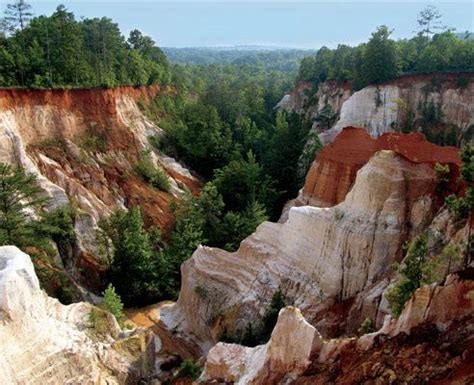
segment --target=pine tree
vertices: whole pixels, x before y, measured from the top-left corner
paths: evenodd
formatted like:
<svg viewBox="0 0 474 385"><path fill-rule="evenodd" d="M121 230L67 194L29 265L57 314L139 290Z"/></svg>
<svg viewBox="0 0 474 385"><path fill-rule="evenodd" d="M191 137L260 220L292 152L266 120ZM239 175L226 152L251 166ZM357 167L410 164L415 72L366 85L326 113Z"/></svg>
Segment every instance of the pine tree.
<svg viewBox="0 0 474 385"><path fill-rule="evenodd" d="M379 26L376 31L372 33L372 37L367 44L365 52L363 68L366 84L378 83L386 81L394 78L398 75L400 67L395 42L389 38L392 31L389 30L387 26Z"/></svg>
<svg viewBox="0 0 474 385"><path fill-rule="evenodd" d="M427 241L426 236L422 235L416 237L410 245L406 256L398 270L401 276L397 283L387 292L386 297L388 299L392 313L398 317L402 311L406 302L410 299L416 289L418 289L424 281L424 266L427 255Z"/></svg>
<svg viewBox="0 0 474 385"><path fill-rule="evenodd" d="M107 311L114 315L118 323L122 326L124 316L123 311L123 304L121 300L121 297L117 294L113 285L109 284L106 289L103 293L103 300L101 304L102 308Z"/></svg>
<svg viewBox="0 0 474 385"><path fill-rule="evenodd" d="M140 209L135 207L126 212L122 210L118 210L107 220L100 223L102 230L110 239L112 250L110 274L111 281L126 306L147 304L161 297L160 279L156 276L160 270L159 264L160 260L153 249L148 232L144 228L143 220Z"/></svg>
<svg viewBox="0 0 474 385"><path fill-rule="evenodd" d="M24 169L0 163L0 245L16 245L20 247L31 245L34 240L34 232L35 228L34 223L31 219L31 212L38 213L43 209L48 200L43 196L35 175L26 173Z"/></svg>
<svg viewBox="0 0 474 385"><path fill-rule="evenodd" d="M417 23L419 27L419 35L430 38L436 31L441 31L446 30L446 27L441 24L440 20L442 16L436 7L432 5L428 5L428 6L418 13Z"/></svg>
<svg viewBox="0 0 474 385"><path fill-rule="evenodd" d="M5 11L5 15L4 19L7 24L8 31L12 33L19 28L22 32L26 26L31 19L32 13L30 12L31 6L30 4L23 0L19 0L14 3L7 4L7 8Z"/></svg>

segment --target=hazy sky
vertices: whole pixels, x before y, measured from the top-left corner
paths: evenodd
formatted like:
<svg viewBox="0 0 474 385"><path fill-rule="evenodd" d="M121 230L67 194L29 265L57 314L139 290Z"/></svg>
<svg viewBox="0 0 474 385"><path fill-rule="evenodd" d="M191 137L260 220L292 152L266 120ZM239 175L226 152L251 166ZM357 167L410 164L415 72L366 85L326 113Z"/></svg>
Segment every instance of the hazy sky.
<svg viewBox="0 0 474 385"><path fill-rule="evenodd" d="M162 46L221 46L244 45L266 45L308 48L317 48L323 45L334 46L339 43L356 44L366 40L377 25L385 24L394 29L394 38L411 36L416 27L416 15L429 2L401 1L396 2L382 1L305 1L284 1L280 0L255 2L247 1L234 2L225 0L209 2L197 1L116 1L111 0L99 1L71 1L62 1L77 16L94 17L107 16L118 22L124 35L136 27L151 36ZM458 2L448 2L434 1L436 5L443 15L444 24L455 27L458 32L473 31L474 8L472 1ZM61 1L52 1L30 0L35 14L50 14ZM2 10L7 1L0 0Z"/></svg>

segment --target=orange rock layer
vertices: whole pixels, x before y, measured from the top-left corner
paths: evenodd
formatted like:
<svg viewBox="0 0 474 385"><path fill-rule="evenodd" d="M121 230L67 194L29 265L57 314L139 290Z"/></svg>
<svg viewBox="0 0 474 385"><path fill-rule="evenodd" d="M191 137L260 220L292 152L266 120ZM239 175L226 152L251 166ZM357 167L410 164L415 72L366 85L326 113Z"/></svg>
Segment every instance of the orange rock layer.
<svg viewBox="0 0 474 385"><path fill-rule="evenodd" d="M313 205L327 207L340 203L349 191L353 184L358 170L367 163L370 158L377 152L381 150L391 150L405 157L413 163L426 163L434 167L435 163L450 164L451 178L454 183L458 173L460 162L458 149L454 147L441 147L427 141L422 133L403 134L399 133L387 133L376 139L372 138L364 128L346 127L336 138L333 143L323 148L317 156L306 177L303 193L299 200L298 204Z"/></svg>

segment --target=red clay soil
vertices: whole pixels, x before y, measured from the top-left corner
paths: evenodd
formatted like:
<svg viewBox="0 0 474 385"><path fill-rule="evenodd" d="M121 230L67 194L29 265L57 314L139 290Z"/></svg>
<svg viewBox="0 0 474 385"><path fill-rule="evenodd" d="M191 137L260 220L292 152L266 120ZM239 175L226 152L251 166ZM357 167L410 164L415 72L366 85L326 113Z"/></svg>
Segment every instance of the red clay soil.
<svg viewBox="0 0 474 385"><path fill-rule="evenodd" d="M98 117L102 117L116 113L115 108L115 101L117 96L125 94L131 96L136 100L143 98L147 101L151 100L161 89L157 84L153 86L144 86L138 87L124 86L113 88L63 89L52 89L44 90L13 88L6 88L0 89L0 110L15 108L24 105L30 105L37 106L46 104L55 106L62 109L93 113L91 119Z"/></svg>
<svg viewBox="0 0 474 385"><path fill-rule="evenodd" d="M474 340L472 334L472 316L456 321L445 332L439 332L434 325L422 325L413 330L410 335L402 334L396 337L388 339L381 337L376 340L374 346L368 350L358 350L352 342L345 346L338 357L331 364L319 364L315 358L306 371L294 384L299 385L308 385L337 384L351 385L360 384L388 384L399 385L403 384L412 385L427 384L438 385L453 384L466 385L474 383Z"/></svg>
<svg viewBox="0 0 474 385"><path fill-rule="evenodd" d="M354 183L357 172L377 152L381 150L392 150L414 163L426 163L434 167L435 163L449 164L452 171L453 180L458 172L460 163L459 150L454 147L441 147L427 141L422 133L403 134L399 133L387 133L376 139L372 138L364 128L346 127L336 138L333 143L323 148L318 155L307 176L303 190L303 204L313 204L321 206L332 206L342 201Z"/></svg>

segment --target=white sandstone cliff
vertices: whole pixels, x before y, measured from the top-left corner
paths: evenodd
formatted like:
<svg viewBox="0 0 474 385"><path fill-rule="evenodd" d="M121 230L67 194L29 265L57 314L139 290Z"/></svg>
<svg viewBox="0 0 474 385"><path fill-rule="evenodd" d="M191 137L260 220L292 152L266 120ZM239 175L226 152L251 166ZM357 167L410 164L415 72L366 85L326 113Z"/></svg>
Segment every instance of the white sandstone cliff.
<svg viewBox="0 0 474 385"><path fill-rule="evenodd" d="M112 315L107 316L109 335L97 337L89 325L89 313L93 306L85 303L78 303L67 306L62 305L55 299L48 297L40 288L30 257L13 246L1 246L0 254L0 383L9 385L82 384L136 384L143 377L147 376L152 365L154 339L149 333L142 331L131 333L125 338L119 338L121 331Z"/></svg>
<svg viewBox="0 0 474 385"><path fill-rule="evenodd" d="M204 371L200 377L200 381L229 381L239 385L254 385L287 384L294 383L310 364L319 365L320 371L330 369L342 354L363 357L365 352L373 348L377 350L380 346L380 341L385 341L405 334L409 335L421 326L431 326L440 331L446 331L452 323L472 315L474 310L474 281L464 281L453 275L449 277L444 286L435 284L418 289L398 319L387 318L383 328L377 332L365 335L359 338L324 339L314 327L307 323L299 310L292 307L287 307L281 310L270 340L266 344L251 348L233 344L218 343L208 353ZM375 375L380 383L392 383L394 378L401 374L390 370L391 381L383 379L381 375ZM318 381L318 374L314 374L309 383L326 383ZM335 383L361 383L347 379ZM460 359L451 361L459 365ZM370 362L367 357L364 367ZM428 376L428 369L423 375ZM463 381L458 384L468 383ZM397 352L391 352L394 356Z"/></svg>
<svg viewBox="0 0 474 385"><path fill-rule="evenodd" d="M407 122L408 113L413 113L414 129L418 130L419 126L418 119L422 118L423 105L430 103L441 110L441 123L455 127L458 137L464 136L468 140L474 141L472 127L474 123L474 79L472 75L466 74L459 75L470 79L468 87L461 87L457 82L458 76L450 74L435 74L431 75L408 75L376 86L370 85L354 93L348 83L329 81L322 83L315 92L310 82L303 82L297 83L294 90L283 97L276 107L286 111L297 112L314 121L313 129L320 133L320 139L323 144L329 144L343 128L349 126L365 127L372 137L377 137L387 132L399 131ZM338 118L332 128L323 132L316 119L325 105L329 105Z"/></svg>
<svg viewBox="0 0 474 385"><path fill-rule="evenodd" d="M306 314L321 302L332 298L343 300L375 285L395 260L402 257L402 245L407 239L420 231L431 218L431 194L436 180L433 170L425 164L414 164L390 151L380 151L358 172L355 184L343 202L331 208L295 207L290 210L288 221L282 224L265 222L259 226L256 232L242 242L238 251L234 253L207 247L199 247L190 259L182 265L182 285L178 302L172 307L161 310L170 327L192 333L202 344L206 351L225 329L231 332L262 315L274 292L280 288L290 300Z"/></svg>
<svg viewBox="0 0 474 385"><path fill-rule="evenodd" d="M338 133L346 126L352 126L365 127L372 137L377 137L385 133L399 130L406 120L408 109L414 114L414 120L421 117L420 104L433 102L435 106L440 106L442 114L441 122L456 126L461 133L465 133L474 123L474 82L470 82L467 88L444 86L432 89L428 87L430 81L415 81L407 85L398 85L396 80L390 83L378 86L368 86L356 92L342 104L339 118L335 125L329 130L320 134L321 143L325 144L332 142Z"/></svg>

